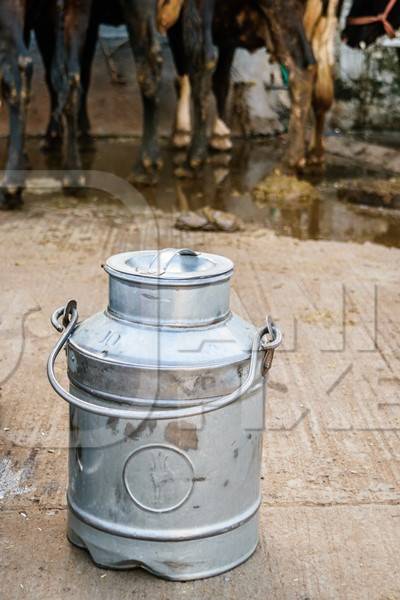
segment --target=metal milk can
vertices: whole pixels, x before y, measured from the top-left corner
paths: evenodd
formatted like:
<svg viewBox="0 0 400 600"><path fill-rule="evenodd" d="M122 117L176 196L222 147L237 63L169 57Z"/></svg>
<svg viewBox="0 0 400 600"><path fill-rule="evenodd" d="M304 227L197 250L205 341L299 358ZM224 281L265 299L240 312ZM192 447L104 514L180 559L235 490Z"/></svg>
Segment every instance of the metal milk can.
<svg viewBox="0 0 400 600"><path fill-rule="evenodd" d="M265 382L275 349L281 343L281 334L269 319L259 331L230 311L230 282L234 264L225 257L184 249L168 249L160 251L136 251L111 256L104 267L109 277L109 301L107 309L79 323L75 300L55 311L51 323L62 334L48 360L48 376L53 389L70 404L70 433L68 503L68 538L76 546L87 549L96 565L120 569L140 566L167 579L186 580L207 577L226 571L245 561L257 546ZM58 354L66 346L69 392L55 378L54 365Z"/></svg>

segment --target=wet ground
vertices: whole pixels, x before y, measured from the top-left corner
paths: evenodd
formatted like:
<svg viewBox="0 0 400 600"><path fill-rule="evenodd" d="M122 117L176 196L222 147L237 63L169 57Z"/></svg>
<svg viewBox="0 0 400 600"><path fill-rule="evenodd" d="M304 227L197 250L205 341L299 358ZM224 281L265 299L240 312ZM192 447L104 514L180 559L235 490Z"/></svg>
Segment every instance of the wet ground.
<svg viewBox="0 0 400 600"><path fill-rule="evenodd" d="M326 168L323 173L308 175L307 179L316 186L320 197L312 199L308 202L270 201L265 206L258 206L252 194L253 187L277 167L283 144L281 139L237 141L232 155L214 154L199 177L192 180L179 180L174 175L175 165L184 159L182 155L173 151L166 140L162 143L164 164L158 187L140 189L149 205L167 213L194 210L207 206L233 213L241 218L246 227L268 228L280 235L288 235L298 239L330 240L363 242L369 241L388 246L400 247L400 211L383 207L349 204L337 198L337 183L358 178L373 181L377 178L390 178L390 172L368 166L360 166L360 161L329 155ZM95 151L84 154L84 168L90 170L109 172L126 179L138 154L138 139L130 138L100 138L96 140ZM28 153L32 169L60 169L61 163L60 158L54 155L50 157L37 151L40 141L37 137L28 141ZM99 195L96 201L101 204L110 202L110 198ZM52 194L42 198L42 202L52 202ZM3 157L5 146L4 139L1 145ZM27 195L26 202L31 201Z"/></svg>
<svg viewBox="0 0 400 600"><path fill-rule="evenodd" d="M400 550L400 454L399 367L400 312L399 279L400 249L369 243L299 240L247 223L245 230L234 234L176 230L172 211L179 208L176 182L166 175L158 189L146 194L166 210L153 211L151 218L128 211L125 204L94 192L80 198L60 194L28 194L24 209L0 213L0 598L7 600L149 600L244 600L366 600L398 600L400 596L399 554ZM81 320L105 308L107 301L107 276L100 266L110 255L131 250L158 247L190 248L228 256L235 264L231 295L232 310L259 327L271 313L284 333L284 344L275 355L269 380L261 481L260 544L250 560L233 571L211 579L185 583L165 582L143 571L107 571L94 566L85 552L70 545L66 538L66 499L69 421L67 407L51 389L46 376L46 360L58 337L48 321L53 310L71 298L77 299ZM246 202L256 210L244 191L264 174L267 147L254 147L245 173L235 166L230 179L241 194L224 195L244 211ZM119 166L118 156L126 156L119 142L111 152L97 154L98 167ZM201 197L185 195L193 205L215 195L212 170L208 170ZM67 386L63 352L56 371ZM336 232L345 231L350 221L336 220ZM320 204L330 210L336 203L324 198ZM130 170L125 158L120 172ZM265 223L275 221L265 213ZM255 212L251 219L262 222Z"/></svg>
<svg viewBox="0 0 400 600"><path fill-rule="evenodd" d="M228 173L224 165L208 165L198 181L179 182L172 176L174 155L164 142L165 165L158 188L141 190L154 210L150 218L129 211L120 200L94 190L76 198L56 192L26 195L22 210L0 213L0 260L1 264L0 333L0 596L6 599L79 600L167 600L209 600L217 598L264 600L347 599L394 600L400 598L398 559L400 548L400 506L399 327L400 319L399 278L400 250L389 246L399 246L399 211L351 205L336 199L336 182L361 177L371 181L389 174L382 167L395 157L369 149L376 167L367 169L362 147L355 151L345 138L347 157L329 155L325 176L311 179L321 192L321 199L308 204L274 202L259 208L250 190L277 165L283 141L237 143ZM102 309L107 303L107 278L99 266L112 253L157 247L188 247L229 256L236 264L232 288L232 309L259 326L270 312L284 331L284 344L275 357L269 384L263 454L260 544L254 556L244 565L220 577L189 583L164 582L140 570L124 572L108 571L95 567L84 552L69 545L66 539L66 507L68 423L67 406L56 397L46 379L45 362L57 338L48 321L52 311L73 296L78 301L81 319ZM98 86L98 96L91 109L98 134L112 130L127 135L140 125L140 103L131 85L114 87L113 95ZM173 227L176 213L208 204L241 215L246 229L236 234L178 231ZM86 167L127 177L138 150L136 139L98 139L96 153L85 157ZM38 93L30 111L31 132L42 132L48 109ZM33 169L46 169L47 157L38 152L39 139L29 139L28 150ZM170 127L174 96L166 96L172 110L163 112L165 133ZM94 72L94 89L104 80L104 67ZM397 148L396 143L369 137L370 141ZM65 364L60 356L59 373L65 382ZM4 140L0 142L0 163L4 164ZM132 124L126 125L133 101ZM112 110L115 120L104 118Z"/></svg>
<svg viewBox="0 0 400 600"><path fill-rule="evenodd" d="M370 142L383 145L395 149L400 150L400 143L398 131L394 130L390 131L386 130L362 130L353 132L353 137L366 142Z"/></svg>

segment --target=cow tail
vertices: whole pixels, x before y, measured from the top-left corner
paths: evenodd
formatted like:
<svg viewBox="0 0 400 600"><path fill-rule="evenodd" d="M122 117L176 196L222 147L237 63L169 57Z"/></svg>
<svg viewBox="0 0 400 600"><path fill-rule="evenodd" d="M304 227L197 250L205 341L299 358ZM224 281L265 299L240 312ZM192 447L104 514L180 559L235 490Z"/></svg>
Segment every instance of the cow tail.
<svg viewBox="0 0 400 600"><path fill-rule="evenodd" d="M188 65L191 72L200 68L203 55L203 44L204 38L203 34L202 21L199 11L196 4L196 0L185 0L183 10L183 39L185 54L188 60Z"/></svg>

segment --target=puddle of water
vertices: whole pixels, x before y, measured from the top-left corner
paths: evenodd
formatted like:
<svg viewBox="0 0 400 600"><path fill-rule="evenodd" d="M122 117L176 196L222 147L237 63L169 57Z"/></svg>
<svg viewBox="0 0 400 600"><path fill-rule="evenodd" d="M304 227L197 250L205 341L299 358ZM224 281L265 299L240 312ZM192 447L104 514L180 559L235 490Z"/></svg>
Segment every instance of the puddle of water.
<svg viewBox="0 0 400 600"><path fill-rule="evenodd" d="M365 181L383 177L382 173L341 158L329 156L327 169L322 176L307 178L319 189L321 198L305 205L293 204L257 206L250 192L258 182L270 173L276 165L282 150L282 142L276 138L272 140L237 142L229 164L227 156L214 155L199 178L192 180L178 180L173 176L174 164L179 157L165 142L163 151L164 165L157 187L140 189L150 205L165 212L172 212L198 209L206 205L238 215L245 223L274 230L278 234L287 235L300 239L317 239L361 242L369 241L388 246L400 247L400 211L349 204L337 199L335 185L338 180L361 178ZM96 152L84 155L84 168L110 172L122 177L127 177L138 154L138 139L111 139L96 140ZM29 139L28 152L33 169L60 168L59 158L55 156L50 157L38 152L39 139ZM4 154L4 140L1 144Z"/></svg>
<svg viewBox="0 0 400 600"><path fill-rule="evenodd" d="M400 149L400 143L398 133L397 131L379 130L367 130L365 131L356 131L352 133L352 137L357 140L373 144L382 145L394 149Z"/></svg>

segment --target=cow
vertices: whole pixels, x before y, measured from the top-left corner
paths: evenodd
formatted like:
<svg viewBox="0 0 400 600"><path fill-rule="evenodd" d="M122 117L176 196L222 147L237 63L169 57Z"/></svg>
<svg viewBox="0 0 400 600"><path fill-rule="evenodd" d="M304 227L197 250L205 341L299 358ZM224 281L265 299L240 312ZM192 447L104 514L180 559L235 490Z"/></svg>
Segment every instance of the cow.
<svg viewBox="0 0 400 600"><path fill-rule="evenodd" d="M57 68L59 76L59 96L58 121L64 113L68 129L66 166L70 172L66 177L66 185L73 187L81 182L79 171L80 165L78 135L90 141L90 125L87 113L86 103L90 79L90 70L96 45L100 23L115 25L126 24L136 66L137 79L143 101L143 135L139 159L130 177L134 183L153 184L158 181L158 172L162 165L158 136L158 116L160 108L159 92L163 60L157 26L157 0L121 0L114 2L107 0L64 0L62 27L58 27L61 50L58 54L61 58ZM211 85L212 68L215 63L214 48L208 34L214 0L185 0L178 9L176 28L182 42L182 50L188 69L188 75L193 79L194 132L188 158L192 165L196 164L206 137L204 98L205 92Z"/></svg>
<svg viewBox="0 0 400 600"><path fill-rule="evenodd" d="M400 28L400 4L399 0L354 0L347 17L346 24L341 36L343 41L353 48L364 48L374 43L377 39L385 34L392 38L396 35L396 30Z"/></svg>
<svg viewBox="0 0 400 600"><path fill-rule="evenodd" d="M25 167L23 147L26 117L32 74L32 61L28 52L29 32L34 31L42 54L51 103L51 114L45 137L45 149L51 151L61 146L65 129L66 137L66 152L64 186L73 190L83 185L79 140L91 141L87 102L91 71L100 24L126 25L136 65L137 78L143 102L143 136L140 156L131 178L138 183L155 183L161 163L158 135L159 91L162 67L162 53L156 25L157 0L60 0L4 0L0 10L0 69L4 96L10 107L10 148L3 188L3 205L19 205L23 183L22 179L17 173ZM194 133L189 157L193 165L197 162L206 138L206 128L204 102L205 92L211 85L211 75L215 60L214 48L208 34L214 0L185 0L179 11L178 31L181 38L189 75L193 78L193 99L195 110Z"/></svg>
<svg viewBox="0 0 400 600"><path fill-rule="evenodd" d="M185 23L185 6L187 11L188 0L157 0L157 19L159 31L163 33L167 32L178 73L184 73L193 98L193 135L186 141L189 149L186 165L186 174L198 169L205 160L208 148L207 131L208 99L212 83L212 74L215 68L217 58L215 51L212 34L212 26L216 0L197 0L192 7L191 16L192 25ZM190 98L188 96L186 110L190 111Z"/></svg>
<svg viewBox="0 0 400 600"><path fill-rule="evenodd" d="M66 153L63 166L65 173L63 180L64 188L73 191L85 184L85 180L81 170L81 146L91 146L93 142L90 130L90 123L87 107L87 101L90 83L92 63L95 54L100 24L120 25L123 21L122 10L119 2L112 3L107 0L57 0L59 9L56 22L50 20L48 27L56 30L56 42L53 54L49 53L48 59L51 72L50 87L54 89L56 100L46 134L46 149L51 151L60 146L63 140L64 130L66 134Z"/></svg>
<svg viewBox="0 0 400 600"><path fill-rule="evenodd" d="M303 169L307 164L322 165L324 154L322 139L325 117L333 101L333 46L338 17L343 0L287 0L284 11L279 0L232 0L228 3L221 0L216 0L212 29L213 39L219 50L217 64L213 78L213 88L217 105L217 114L210 145L217 150L226 150L231 148L230 131L226 123L226 104L230 80L230 73L235 51L239 47L252 51L266 47L273 59L286 66L289 72L289 88L292 107L288 135L289 141L284 163L292 169ZM179 147L185 146L190 138L190 113L188 102L190 95L190 86L181 57L173 26L168 33L177 69L180 86L180 95L177 106L176 129L173 139L174 144ZM306 147L306 127L311 106L315 116L313 133L308 151ZM159 0L159 12L163 6L183 0Z"/></svg>
<svg viewBox="0 0 400 600"><path fill-rule="evenodd" d="M25 141L25 131L31 88L33 65L29 50L31 34L34 32L45 68L45 77L50 99L50 118L46 131L44 148L52 150L62 145L63 126L63 116L67 116L68 132L68 156L66 168L80 168L79 155L74 148L71 124L71 107L74 93L78 88L74 74L76 52L81 52L69 32L78 30L76 17L81 14L87 0L3 0L0 9L0 71L2 96L9 109L9 138L8 153L0 197L0 205L4 208L14 208L20 206L22 193L25 183L24 174L28 166L27 159L24 151ZM66 84L62 67L66 60L68 48L68 71L72 80ZM81 28L80 34L86 36L86 22L80 22Z"/></svg>
<svg viewBox="0 0 400 600"><path fill-rule="evenodd" d="M7 154L6 164L0 192L0 206L10 208L18 206L23 185L23 177L21 173L28 167L24 149L26 120L31 90L31 84L33 69L31 57L28 50L30 33L36 26L40 35L40 23L39 16L47 0L3 0L0 6L0 74L1 96L8 108L10 133Z"/></svg>

